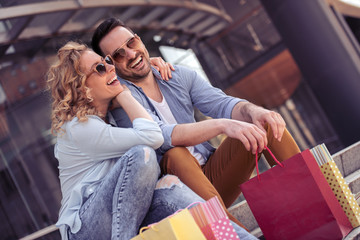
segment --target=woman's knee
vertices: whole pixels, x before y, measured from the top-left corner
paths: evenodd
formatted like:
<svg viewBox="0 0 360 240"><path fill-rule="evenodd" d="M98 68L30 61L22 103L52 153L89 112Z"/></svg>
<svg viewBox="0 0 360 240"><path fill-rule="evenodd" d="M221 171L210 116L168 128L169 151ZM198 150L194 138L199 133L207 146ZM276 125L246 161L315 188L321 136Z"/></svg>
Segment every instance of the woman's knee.
<svg viewBox="0 0 360 240"><path fill-rule="evenodd" d="M179 204L183 207L185 207L189 204L196 201L203 201L203 199L201 198L194 192L183 183L181 181L177 176L173 175L166 175L159 179L155 188L155 192L159 193L159 189L165 197L162 199L164 200L165 199L169 202L175 204L173 203Z"/></svg>
<svg viewBox="0 0 360 240"><path fill-rule="evenodd" d="M169 189L176 186L178 187L182 187L183 185L183 184L177 176L171 175L166 175L162 177L162 178L158 180L156 187L156 189Z"/></svg>
<svg viewBox="0 0 360 240"><path fill-rule="evenodd" d="M157 164L156 155L156 154L153 148L150 147L145 145L138 145L129 149L129 150L124 154L131 158L136 159L139 164L145 164L155 165Z"/></svg>
<svg viewBox="0 0 360 240"><path fill-rule="evenodd" d="M156 154L153 148L143 145L138 145L134 147L133 147L126 152L125 155L127 155L129 159L132 163L131 164L138 174L146 176L147 175L153 175L157 177L159 176L160 172L159 163L158 165Z"/></svg>

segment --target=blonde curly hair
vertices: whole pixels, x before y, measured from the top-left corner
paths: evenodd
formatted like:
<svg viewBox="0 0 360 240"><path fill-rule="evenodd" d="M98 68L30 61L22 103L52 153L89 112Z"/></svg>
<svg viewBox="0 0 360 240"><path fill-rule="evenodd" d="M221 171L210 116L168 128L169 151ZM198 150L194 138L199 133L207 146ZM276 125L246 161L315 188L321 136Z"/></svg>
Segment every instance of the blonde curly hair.
<svg viewBox="0 0 360 240"><path fill-rule="evenodd" d="M51 66L47 74L47 81L48 87L51 92L52 100L52 107L51 122L52 120L51 132L55 135L63 131L61 128L64 123L71 120L76 117L82 122L87 120L87 115L96 115L103 117L91 103L93 100L90 94L90 89L85 85L86 77L85 73L80 68L80 57L84 51L92 51L86 45L74 42L67 42L58 52L58 61Z"/></svg>

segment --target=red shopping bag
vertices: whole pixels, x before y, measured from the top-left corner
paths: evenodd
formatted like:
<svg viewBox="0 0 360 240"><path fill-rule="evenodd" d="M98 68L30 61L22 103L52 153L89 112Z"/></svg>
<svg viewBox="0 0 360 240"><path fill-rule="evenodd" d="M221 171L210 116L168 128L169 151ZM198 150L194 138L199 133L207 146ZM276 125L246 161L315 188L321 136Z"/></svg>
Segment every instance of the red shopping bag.
<svg viewBox="0 0 360 240"><path fill-rule="evenodd" d="M263 173L256 178L251 179L240 186L245 198L263 233L266 240L278 240L301 239L305 240L316 239L341 239L351 231L352 227L321 171L313 156L308 149L296 155Z"/></svg>
<svg viewBox="0 0 360 240"><path fill-rule="evenodd" d="M225 212L218 198L216 196L203 203L200 203L189 210L195 221L200 228L207 240L240 240Z"/></svg>

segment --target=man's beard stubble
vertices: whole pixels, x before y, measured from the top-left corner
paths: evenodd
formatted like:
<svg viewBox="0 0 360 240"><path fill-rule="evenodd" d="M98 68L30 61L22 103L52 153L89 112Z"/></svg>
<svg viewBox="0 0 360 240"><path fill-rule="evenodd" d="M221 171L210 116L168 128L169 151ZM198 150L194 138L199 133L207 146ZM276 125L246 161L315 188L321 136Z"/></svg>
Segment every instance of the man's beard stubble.
<svg viewBox="0 0 360 240"><path fill-rule="evenodd" d="M151 65L149 61L147 59L146 62L149 67L147 72L142 74L139 74L135 72L131 72L131 74L128 74L122 73L117 67L116 70L117 75L124 79L132 82L135 83L141 82L144 79L150 74L152 73L151 69ZM144 57L143 60L144 62Z"/></svg>

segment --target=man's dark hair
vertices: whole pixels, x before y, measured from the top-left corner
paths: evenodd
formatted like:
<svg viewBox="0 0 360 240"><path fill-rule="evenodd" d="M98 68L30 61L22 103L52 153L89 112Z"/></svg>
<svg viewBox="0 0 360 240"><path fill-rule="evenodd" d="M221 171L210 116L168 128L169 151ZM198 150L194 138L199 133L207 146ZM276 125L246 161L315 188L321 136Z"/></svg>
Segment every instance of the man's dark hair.
<svg viewBox="0 0 360 240"><path fill-rule="evenodd" d="M96 29L93 35L91 45L93 50L98 54L102 56L104 56L104 54L100 48L100 46L99 45L101 40L111 31L118 26L123 27L127 29L132 33L134 32L120 20L116 18L109 18L105 20L96 28Z"/></svg>

